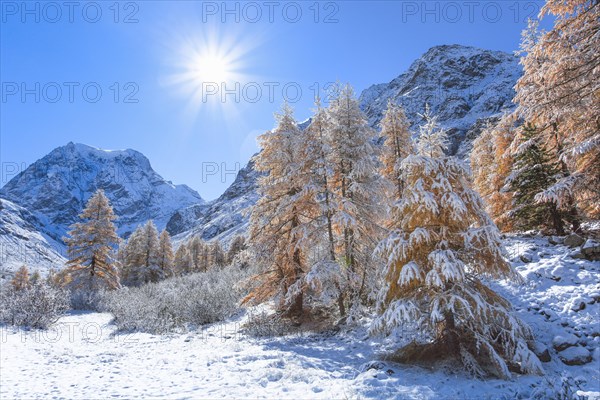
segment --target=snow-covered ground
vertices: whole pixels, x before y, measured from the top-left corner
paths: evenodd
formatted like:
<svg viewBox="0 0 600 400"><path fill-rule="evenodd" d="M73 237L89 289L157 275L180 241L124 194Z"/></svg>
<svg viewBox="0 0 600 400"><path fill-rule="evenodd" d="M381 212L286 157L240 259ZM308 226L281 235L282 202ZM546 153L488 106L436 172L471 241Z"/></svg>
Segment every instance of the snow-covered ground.
<svg viewBox="0 0 600 400"><path fill-rule="evenodd" d="M387 341L368 337L364 327L345 332L312 334L306 333L283 337L255 338L245 335L240 328L248 314L243 313L221 324L216 324L194 332L161 336L145 334L115 334L110 314L90 313L73 313L63 318L49 331L29 331L2 326L0 341L0 398L72 398L77 399L112 398L400 398L432 399L437 398L473 398L480 399L550 397L549 386L561 388L561 379L569 376L575 391L600 400L600 263L570 258L567 247L550 245L546 238L510 238L507 246L518 270L527 280L523 286L500 284L494 286L513 302L520 316L532 326L542 347L547 346L551 360L544 363L546 376L514 376L512 380L474 380L460 373L435 371L377 361ZM583 365L566 366L559 358L591 355L592 360ZM559 353L553 346L567 348Z"/></svg>

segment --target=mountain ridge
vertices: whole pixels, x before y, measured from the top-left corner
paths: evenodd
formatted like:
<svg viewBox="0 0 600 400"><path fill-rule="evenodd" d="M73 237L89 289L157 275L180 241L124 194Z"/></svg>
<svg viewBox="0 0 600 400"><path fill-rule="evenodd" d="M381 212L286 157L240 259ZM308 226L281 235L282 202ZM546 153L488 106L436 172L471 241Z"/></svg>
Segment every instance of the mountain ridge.
<svg viewBox="0 0 600 400"><path fill-rule="evenodd" d="M149 160L141 153L133 149L119 150L104 150L83 144L71 142L64 146L57 147L45 156L35 162L0 188L0 196L26 209L37 217L39 230L60 243L71 224L78 221L78 216L93 193L98 189L104 190L119 218L116 222L121 235L128 236L135 227L149 219L154 219L159 227L163 228L173 212L190 204L205 203L200 195L186 185L175 185L163 178L153 170Z"/></svg>

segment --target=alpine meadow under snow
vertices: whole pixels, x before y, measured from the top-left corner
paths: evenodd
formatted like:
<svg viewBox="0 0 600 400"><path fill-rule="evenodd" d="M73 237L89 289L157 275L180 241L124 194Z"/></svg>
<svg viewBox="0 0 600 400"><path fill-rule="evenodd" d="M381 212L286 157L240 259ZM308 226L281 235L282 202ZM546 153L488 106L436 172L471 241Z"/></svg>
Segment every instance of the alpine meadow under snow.
<svg viewBox="0 0 600 400"><path fill-rule="evenodd" d="M55 149L0 188L0 398L225 398L530 399L585 400L600 399L600 90L600 3L595 0L547 0L536 20L528 22L517 56L457 45L435 46L391 83L372 86L358 96L350 84L337 84L323 101L316 97L311 118L299 124L288 101L275 114L275 127L258 137L260 149L220 198L207 202L186 185L173 185L154 172L147 158L135 150L109 151L74 143ZM441 93L430 94L441 81Z"/></svg>

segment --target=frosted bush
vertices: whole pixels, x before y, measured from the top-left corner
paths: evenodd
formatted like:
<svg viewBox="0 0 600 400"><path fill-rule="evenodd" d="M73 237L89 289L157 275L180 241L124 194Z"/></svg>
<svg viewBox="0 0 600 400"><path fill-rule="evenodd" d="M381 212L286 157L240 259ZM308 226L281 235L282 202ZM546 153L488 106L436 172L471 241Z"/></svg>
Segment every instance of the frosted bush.
<svg viewBox="0 0 600 400"><path fill-rule="evenodd" d="M44 282L38 282L16 291L12 286L5 286L0 293L0 321L11 325L28 327L33 328L45 329L58 320L69 308L69 300L68 291L50 286Z"/></svg>
<svg viewBox="0 0 600 400"><path fill-rule="evenodd" d="M205 324L220 321L229 317L237 311L242 292L237 283L245 279L245 273L234 267L229 267L222 269L214 269L204 273L199 273L172 278L156 283L151 283L135 288L124 288L116 291L104 293L103 309L113 314L115 323L120 331L141 331L156 334L178 331L184 331Z"/></svg>
<svg viewBox="0 0 600 400"><path fill-rule="evenodd" d="M273 314L262 311L249 313L247 321L244 326L244 331L249 335L255 337L272 337L285 336L291 334L293 331L288 321L280 317L277 313Z"/></svg>
<svg viewBox="0 0 600 400"><path fill-rule="evenodd" d="M101 311L102 307L102 303L105 296L105 290L91 291L79 289L75 289L70 291L70 305L73 310L80 310Z"/></svg>

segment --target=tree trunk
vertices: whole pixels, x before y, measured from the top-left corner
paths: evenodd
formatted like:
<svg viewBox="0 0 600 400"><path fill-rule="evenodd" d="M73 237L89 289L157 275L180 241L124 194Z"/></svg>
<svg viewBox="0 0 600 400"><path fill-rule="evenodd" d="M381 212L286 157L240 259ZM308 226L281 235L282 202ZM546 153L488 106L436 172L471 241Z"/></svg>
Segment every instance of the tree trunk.
<svg viewBox="0 0 600 400"><path fill-rule="evenodd" d="M552 125L554 136L556 143L557 158L560 164L562 174L566 177L570 176L571 174L565 162L561 157L562 153L562 139L560 136L557 123L553 123ZM580 220L577 209L575 206L572 196L569 196L567 209L568 209L567 215L567 219L571 224L573 232L577 233L581 233Z"/></svg>
<svg viewBox="0 0 600 400"><path fill-rule="evenodd" d="M563 221L557 208L555 204L553 203L552 202L550 213L551 211L551 216L554 227L555 230L557 235L562 236L565 234Z"/></svg>
<svg viewBox="0 0 600 400"><path fill-rule="evenodd" d="M459 353L459 337L456 329L454 316L451 311L445 311L444 314L445 319L444 322L444 326L441 339L444 341L449 351Z"/></svg>

